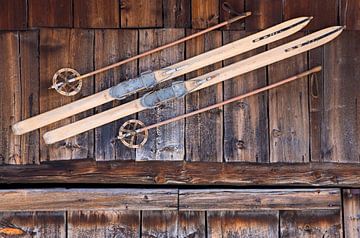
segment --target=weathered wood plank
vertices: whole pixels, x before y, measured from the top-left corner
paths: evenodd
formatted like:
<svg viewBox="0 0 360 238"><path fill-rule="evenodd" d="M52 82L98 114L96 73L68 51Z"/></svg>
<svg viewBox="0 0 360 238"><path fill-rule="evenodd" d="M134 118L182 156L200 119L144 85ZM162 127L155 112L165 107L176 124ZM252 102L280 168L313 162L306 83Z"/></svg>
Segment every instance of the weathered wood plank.
<svg viewBox="0 0 360 238"><path fill-rule="evenodd" d="M267 94L261 94L230 104L224 106L224 157L225 161L267 162L269 157L268 130L267 101ZM243 94L255 89L266 86L266 68L260 69L224 82L224 100ZM249 34L242 32L229 31L223 33L225 44L244 37ZM259 53L265 50L265 46L229 60L224 60L224 65L228 65L235 62Z"/></svg>
<svg viewBox="0 0 360 238"><path fill-rule="evenodd" d="M340 2L340 24L342 25L346 25L347 30L360 30L360 1L356 0L339 0Z"/></svg>
<svg viewBox="0 0 360 238"><path fill-rule="evenodd" d="M179 211L178 214L178 237L185 238L201 238L206 236L206 219L205 212L193 211Z"/></svg>
<svg viewBox="0 0 360 238"><path fill-rule="evenodd" d="M309 210L307 211L280 211L280 236L285 238L300 237L338 237L342 237L341 219L340 210L317 210L315 211Z"/></svg>
<svg viewBox="0 0 360 238"><path fill-rule="evenodd" d="M39 114L39 32L37 31L20 32L20 48L21 80L21 116L22 120L30 117ZM21 136L21 163L28 164L39 163L39 146L40 142L39 129Z"/></svg>
<svg viewBox="0 0 360 238"><path fill-rule="evenodd" d="M0 65L0 72L1 76L0 85L0 112L2 113L0 123L0 130L1 134L0 139L0 163L13 164L17 164L21 163L21 142L20 137L13 134L10 126L21 119L21 90L20 55L19 33L2 33L0 36L0 41L1 57L7 60L3 60Z"/></svg>
<svg viewBox="0 0 360 238"><path fill-rule="evenodd" d="M81 74L93 70L93 58L94 32L89 30L51 29L41 29L40 35L40 112L44 112L68 103L72 101L93 93L93 79L89 78L83 81L83 85L81 91L74 97L66 97L59 94L54 90L47 90L51 84L51 80L56 71L61 68L68 67L73 68ZM50 160L65 160L77 158L86 158L93 157L93 130L50 146L47 146L43 140L40 141L41 157L41 161ZM40 129L40 133L41 137L47 131L74 121L76 119L82 118L91 114L91 111L82 113L78 115L53 124Z"/></svg>
<svg viewBox="0 0 360 238"><path fill-rule="evenodd" d="M309 161L309 123L308 88L308 81L303 79L292 83L269 91L269 122L270 144L270 162L305 162ZM288 59L268 66L268 79L270 84L307 70L307 53L303 53ZM270 45L271 49L272 48L290 40L289 38L285 39ZM293 39L302 35L301 33L291 36L290 38Z"/></svg>
<svg viewBox="0 0 360 238"><path fill-rule="evenodd" d="M207 28L218 23L219 15L219 0L209 0L205 1L199 0L192 0L192 4L191 8L192 14L191 13L192 19L192 28L195 29Z"/></svg>
<svg viewBox="0 0 360 238"><path fill-rule="evenodd" d="M143 211L142 214L142 228L141 237L145 238L162 237L171 238L175 238L179 236L177 236L178 226L178 220L177 211Z"/></svg>
<svg viewBox="0 0 360 238"><path fill-rule="evenodd" d="M72 211L68 213L68 237L74 237L72 238L81 237L103 238L126 237L139 237L140 231L140 211Z"/></svg>
<svg viewBox="0 0 360 238"><path fill-rule="evenodd" d="M184 147L184 120L173 123L171 123L149 131L149 136L148 140L144 146L136 150L136 160L183 160L185 152ZM159 69L171 65L184 59L184 43L173 47L162 51L139 60L139 72L144 72L151 70ZM162 30L150 29L148 30L140 30L139 34L139 51L140 53L176 40L180 38L184 37L184 29L168 29ZM179 100L172 100L159 107L142 112L138 114L138 119L149 125L171 118L184 113L184 99ZM171 82L168 82L164 84L169 86ZM179 79L182 80L183 76Z"/></svg>
<svg viewBox="0 0 360 238"><path fill-rule="evenodd" d="M343 191L343 204L344 222L343 220L344 227L344 231L345 237L360 237L360 189L347 189Z"/></svg>
<svg viewBox="0 0 360 238"><path fill-rule="evenodd" d="M119 15L120 14L119 1L117 0L73 0L74 8L74 27L85 28L118 28L120 24Z"/></svg>
<svg viewBox="0 0 360 238"><path fill-rule="evenodd" d="M12 225L17 227L17 231L19 235L9 235L5 232L0 234L1 237L27 237L50 238L65 238L66 236L65 223L66 221L64 212L0 212L0 227L5 228Z"/></svg>
<svg viewBox="0 0 360 238"><path fill-rule="evenodd" d="M269 190L259 189L254 189L242 190L238 189L234 190L213 190L188 190L184 189L179 191L179 209L182 210L276 210L290 210L313 209L338 209L341 205L341 195L339 189L289 189L285 190L273 189Z"/></svg>
<svg viewBox="0 0 360 238"><path fill-rule="evenodd" d="M277 24L282 21L282 10L283 6L282 4L283 0L245 0L245 10L253 12L251 16L245 19L245 29L250 32L264 29Z"/></svg>
<svg viewBox="0 0 360 238"><path fill-rule="evenodd" d="M115 209L120 210L173 210L177 209L178 203L178 189L33 189L31 190L1 190L0 193L2 198L0 202L0 210L3 211L53 211L76 210L111 210Z"/></svg>
<svg viewBox="0 0 360 238"><path fill-rule="evenodd" d="M138 30L100 30L95 32L95 65L96 69L103 67L138 54ZM123 123L135 116L131 116L103 126L95 129L95 160L117 160L122 159L124 160L135 159L135 151L126 147L118 140L117 141L118 130ZM95 75L95 91L98 92L113 86L122 81L135 77L137 74L137 61L133 61L123 66L106 71L106 72ZM125 102L124 101L120 102L116 100L111 103L95 108L96 113L104 111ZM134 99L134 97L129 97L126 101Z"/></svg>
<svg viewBox="0 0 360 238"><path fill-rule="evenodd" d="M208 221L207 237L230 237L244 237L248 238L253 237L265 237L274 238L278 237L278 227L279 213L276 211L247 212L228 211L216 212L212 211L208 213L207 219Z"/></svg>
<svg viewBox="0 0 360 238"><path fill-rule="evenodd" d="M324 54L324 58L327 59L324 63L324 102L322 130L322 159L326 161L360 162L360 96L359 92L360 84L360 47L358 43L360 40L360 34L356 31L345 31L338 39L325 46Z"/></svg>
<svg viewBox="0 0 360 238"><path fill-rule="evenodd" d="M239 13L240 13L244 12L245 4L245 0L220 0L220 22L226 21L227 20L236 16L232 13L223 9L223 5L225 2L225 7L229 7L229 6L235 11ZM245 26L245 21L237 21L239 22L235 22L230 25L226 26L226 29L237 30L243 30Z"/></svg>
<svg viewBox="0 0 360 238"><path fill-rule="evenodd" d="M190 28L191 26L191 0L163 0L163 7L164 23L164 27L167 28Z"/></svg>
<svg viewBox="0 0 360 238"><path fill-rule="evenodd" d="M120 14L121 16L121 28L134 28L157 27L163 27L162 6L162 0L121 0L121 10Z"/></svg>
<svg viewBox="0 0 360 238"><path fill-rule="evenodd" d="M26 4L27 6L26 0L0 0L0 30L8 30L23 29L27 27L27 13L26 15L27 8Z"/></svg>
<svg viewBox="0 0 360 238"><path fill-rule="evenodd" d="M296 0L284 0L284 20L286 20L297 17L302 16L313 16L314 18L305 29L315 31L313 30L318 30L325 27L332 26L337 24L338 14L338 0L304 0L300 1Z"/></svg>
<svg viewBox="0 0 360 238"><path fill-rule="evenodd" d="M73 18L72 1L66 0L44 0L40 1L36 0L28 0L28 4L29 24L30 27L73 27Z"/></svg>
<svg viewBox="0 0 360 238"><path fill-rule="evenodd" d="M23 183L97 183L102 184L106 183L129 184L173 184L196 185L240 185L244 186L249 185L276 186L315 186L360 187L360 164L356 163L277 163L265 164L243 163L214 163L196 162L188 163L184 162L160 161L142 162L120 161L98 162L90 160L71 160L69 161L60 161L43 163L40 165L8 165L0 166L0 183L4 184Z"/></svg>
<svg viewBox="0 0 360 238"><path fill-rule="evenodd" d="M216 161L221 162L223 157L223 114L222 109L216 109L187 118L185 127L186 135L185 144L186 142L186 160L189 161L201 161L199 160ZM223 96L223 87L221 83L190 94L186 96L186 112L190 112L216 103L222 100ZM222 45L222 37L221 32L215 31L191 40L186 45L186 57L189 58ZM201 75L219 68L223 65L219 62L193 72L186 75L186 78L189 79ZM186 33L191 34L195 31L191 30Z"/></svg>

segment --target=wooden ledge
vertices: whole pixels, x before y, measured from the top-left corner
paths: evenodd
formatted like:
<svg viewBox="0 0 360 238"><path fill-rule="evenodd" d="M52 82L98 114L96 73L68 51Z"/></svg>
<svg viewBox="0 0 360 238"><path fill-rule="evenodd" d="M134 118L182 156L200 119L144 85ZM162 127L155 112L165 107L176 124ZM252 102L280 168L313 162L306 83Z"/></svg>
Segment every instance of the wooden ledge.
<svg viewBox="0 0 360 238"><path fill-rule="evenodd" d="M38 165L6 165L0 166L0 183L4 184L51 183L55 184L70 183L133 184L164 185L222 185L245 186L314 186L337 187L360 187L360 164L338 163L243 163L239 162L233 163L195 162L149 161L145 162L123 161L118 161L98 162L91 160L71 160L65 161L48 162Z"/></svg>

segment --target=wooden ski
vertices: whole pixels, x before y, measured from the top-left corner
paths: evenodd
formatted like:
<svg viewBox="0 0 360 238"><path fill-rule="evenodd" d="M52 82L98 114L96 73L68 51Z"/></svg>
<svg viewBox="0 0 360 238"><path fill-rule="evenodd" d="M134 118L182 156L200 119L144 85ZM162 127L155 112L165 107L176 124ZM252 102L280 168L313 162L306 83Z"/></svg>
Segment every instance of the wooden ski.
<svg viewBox="0 0 360 238"><path fill-rule="evenodd" d="M51 144L76 135L119 119L124 117L156 106L166 101L171 100L213 85L234 77L274 63L307 51L325 44L338 36L343 31L344 27L340 26L334 26L316 32L296 40L238 62L184 82L176 82L170 87L151 92L138 99L103 112L86 118L70 124L45 133L43 137L47 144Z"/></svg>
<svg viewBox="0 0 360 238"><path fill-rule="evenodd" d="M270 43L286 37L299 31L309 23L312 17L299 17L282 23L239 40L230 43L212 50L175 64L153 72L144 73L140 77L123 82L110 88L55 109L49 111L16 123L12 127L14 134L19 135L29 132L60 120L103 104L116 99L121 99L137 92L143 89L147 89L152 87L159 83L172 79L190 72L218 62Z"/></svg>

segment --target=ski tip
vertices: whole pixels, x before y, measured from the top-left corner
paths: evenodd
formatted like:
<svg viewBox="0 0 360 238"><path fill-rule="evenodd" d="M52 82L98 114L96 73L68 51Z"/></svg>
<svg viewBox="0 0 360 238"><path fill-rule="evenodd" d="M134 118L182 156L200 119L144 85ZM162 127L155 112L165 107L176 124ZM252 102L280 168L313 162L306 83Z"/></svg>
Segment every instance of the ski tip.
<svg viewBox="0 0 360 238"><path fill-rule="evenodd" d="M313 19L314 17L313 16L309 16L308 19L309 21Z"/></svg>

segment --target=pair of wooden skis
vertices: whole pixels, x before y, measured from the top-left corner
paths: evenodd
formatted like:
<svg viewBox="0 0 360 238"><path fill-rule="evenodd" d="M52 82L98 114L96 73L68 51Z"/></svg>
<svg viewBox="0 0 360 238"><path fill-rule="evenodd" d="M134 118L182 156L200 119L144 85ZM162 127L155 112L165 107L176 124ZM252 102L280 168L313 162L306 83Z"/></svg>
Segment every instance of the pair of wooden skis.
<svg viewBox="0 0 360 238"><path fill-rule="evenodd" d="M343 30L343 26L334 26L316 32L301 38L222 68L184 82L175 82L169 87L148 93L140 98L70 124L45 133L43 137L47 144L51 144L130 115L159 105L167 101L182 97L188 94L224 81L229 79L307 51L325 44L338 36ZM159 70L145 73L134 79L123 82L108 89L87 97L14 124L13 129L14 133L18 135L40 128L49 124L76 114L111 101L124 98L141 90L151 88L160 83L243 53L286 37L302 29L311 21L312 17L299 17L282 23L241 39ZM136 127L140 123L136 123L129 128L130 122L121 128L119 138L129 146L136 147L136 135L145 131ZM316 68L290 79L294 80L302 76L321 70ZM259 92L282 85L273 85L257 90ZM218 107L231 102L228 100L214 106ZM183 115L182 119L195 114L191 113ZM198 113L206 111L202 108ZM289 82L289 79L281 82ZM126 137L131 139L126 141Z"/></svg>

